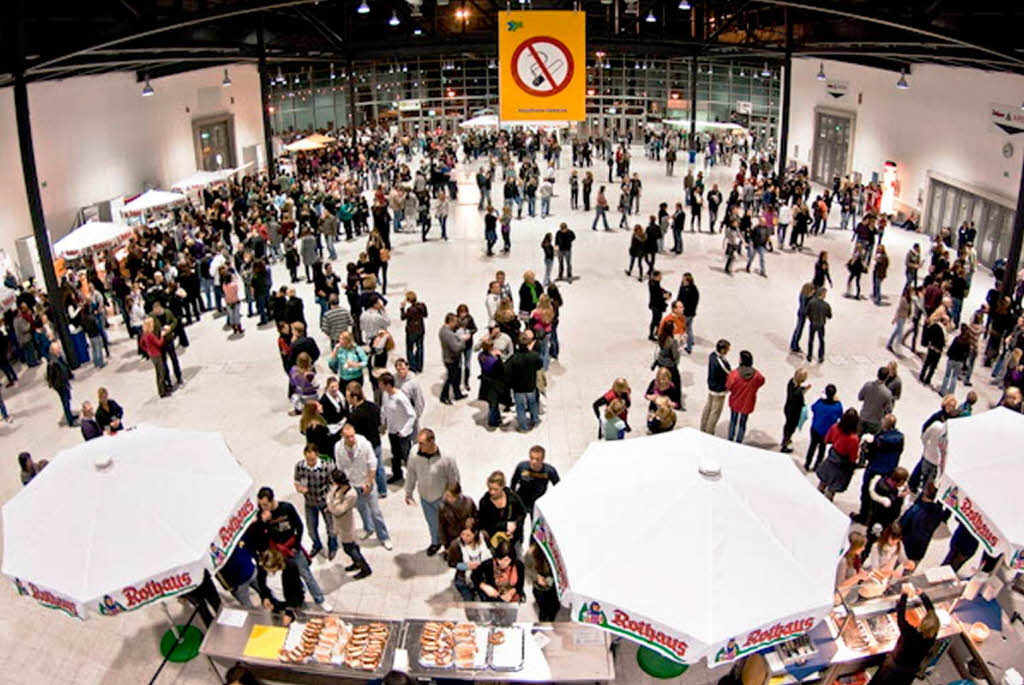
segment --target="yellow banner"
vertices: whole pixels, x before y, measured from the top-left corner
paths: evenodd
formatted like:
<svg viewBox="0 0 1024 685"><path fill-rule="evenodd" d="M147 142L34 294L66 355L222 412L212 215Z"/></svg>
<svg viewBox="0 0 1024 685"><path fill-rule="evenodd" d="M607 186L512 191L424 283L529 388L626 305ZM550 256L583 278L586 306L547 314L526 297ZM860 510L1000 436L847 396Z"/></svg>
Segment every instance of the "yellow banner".
<svg viewBox="0 0 1024 685"><path fill-rule="evenodd" d="M505 121L581 121L585 119L586 62L585 13L568 11L503 11L498 13L499 25L499 86L500 120Z"/></svg>

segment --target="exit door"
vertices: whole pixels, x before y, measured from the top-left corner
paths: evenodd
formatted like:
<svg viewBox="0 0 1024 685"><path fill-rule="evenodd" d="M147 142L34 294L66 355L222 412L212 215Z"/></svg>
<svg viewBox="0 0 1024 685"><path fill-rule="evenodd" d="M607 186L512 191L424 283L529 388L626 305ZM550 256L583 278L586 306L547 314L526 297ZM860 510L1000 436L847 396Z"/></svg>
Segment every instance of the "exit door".
<svg viewBox="0 0 1024 685"><path fill-rule="evenodd" d="M853 130L853 114L847 113L817 111L811 173L812 180L830 187L836 177L841 179L847 176Z"/></svg>

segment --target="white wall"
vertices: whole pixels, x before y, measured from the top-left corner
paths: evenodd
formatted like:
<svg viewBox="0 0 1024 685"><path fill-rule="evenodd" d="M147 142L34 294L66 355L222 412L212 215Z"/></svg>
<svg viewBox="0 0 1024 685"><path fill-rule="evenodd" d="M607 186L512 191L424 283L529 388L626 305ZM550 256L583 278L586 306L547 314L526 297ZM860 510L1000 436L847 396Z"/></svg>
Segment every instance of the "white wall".
<svg viewBox="0 0 1024 685"><path fill-rule="evenodd" d="M155 95L145 98L140 96L142 86L132 73L118 73L31 84L28 91L36 159L47 226L54 241L71 230L74 217L82 206L143 191L145 183L162 188L197 171L192 135L192 119L223 113L234 114L236 161L241 164L243 147L263 143L258 74L254 65L229 66L232 87L222 89L223 68L213 68L152 80ZM14 240L33 233L24 190L13 102L13 88L0 89L0 193L0 247L14 257Z"/></svg>
<svg viewBox="0 0 1024 685"><path fill-rule="evenodd" d="M838 62L824 61L826 76L849 81L849 93L840 99L827 94L824 82L816 80L820 59L794 59L790 125L789 158L810 164L816 106L855 112L856 116L851 171L861 172L867 180L890 159L896 162L902 189L898 204L921 213L927 200L927 173L931 170L1015 202L1018 191L1024 147L1024 134L1009 136L990 122L990 105L997 102L1018 107L1024 90L1024 76L931 65L915 66L908 78L910 89L902 90L895 88L899 73ZM1015 152L1010 159L1003 156L1002 147L1012 141Z"/></svg>

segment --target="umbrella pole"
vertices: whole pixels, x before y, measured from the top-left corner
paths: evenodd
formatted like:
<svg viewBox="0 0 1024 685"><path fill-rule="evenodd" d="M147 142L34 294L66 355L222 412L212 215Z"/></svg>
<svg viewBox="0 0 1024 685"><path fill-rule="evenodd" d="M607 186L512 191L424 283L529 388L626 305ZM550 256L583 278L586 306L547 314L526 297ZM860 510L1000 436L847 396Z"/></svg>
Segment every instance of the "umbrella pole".
<svg viewBox="0 0 1024 685"><path fill-rule="evenodd" d="M173 634L178 642L182 639L175 622L167 606L166 602L162 602L161 606L170 624L170 629Z"/></svg>

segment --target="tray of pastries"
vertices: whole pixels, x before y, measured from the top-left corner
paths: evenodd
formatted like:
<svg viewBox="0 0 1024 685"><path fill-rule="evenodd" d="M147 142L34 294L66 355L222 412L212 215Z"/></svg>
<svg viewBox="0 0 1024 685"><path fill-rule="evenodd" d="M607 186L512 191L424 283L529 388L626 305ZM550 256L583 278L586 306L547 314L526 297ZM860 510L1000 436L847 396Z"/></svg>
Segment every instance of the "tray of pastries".
<svg viewBox="0 0 1024 685"><path fill-rule="evenodd" d="M508 671L514 671L522 669L525 661L525 635L523 629L517 625L509 627L495 627L491 628L488 642L490 647L488 659L488 664L493 670Z"/></svg>
<svg viewBox="0 0 1024 685"><path fill-rule="evenodd" d="M426 671L478 671L487 669L488 641L489 629L470 622L437 621L415 622L411 622L406 644L411 664Z"/></svg>
<svg viewBox="0 0 1024 685"><path fill-rule="evenodd" d="M346 621L338 616L312 617L304 623L292 622L284 645L279 654L280 662L296 664L313 664L337 669L384 675L391 666L398 638L398 624L394 622L363 620Z"/></svg>

